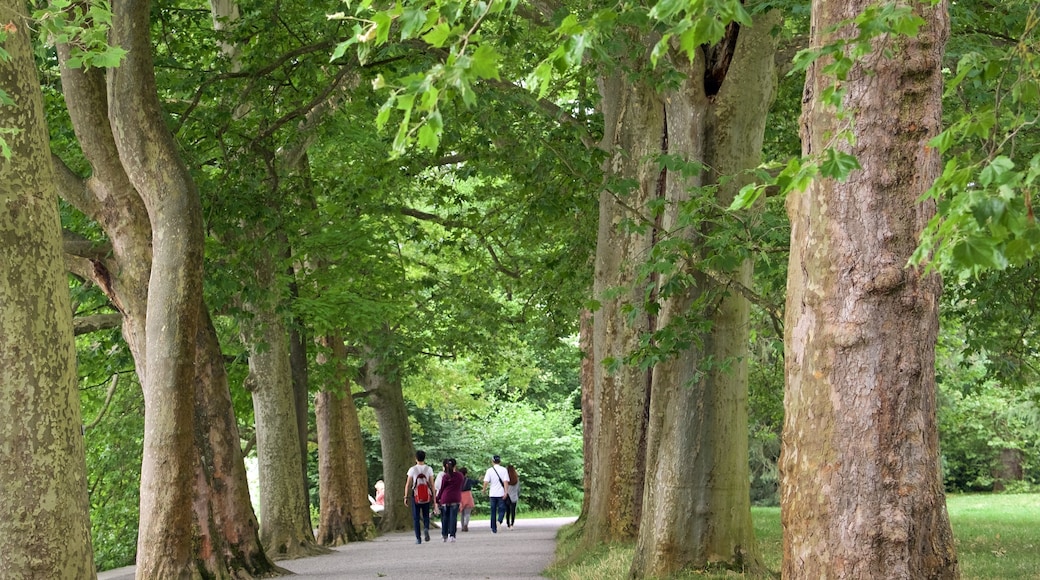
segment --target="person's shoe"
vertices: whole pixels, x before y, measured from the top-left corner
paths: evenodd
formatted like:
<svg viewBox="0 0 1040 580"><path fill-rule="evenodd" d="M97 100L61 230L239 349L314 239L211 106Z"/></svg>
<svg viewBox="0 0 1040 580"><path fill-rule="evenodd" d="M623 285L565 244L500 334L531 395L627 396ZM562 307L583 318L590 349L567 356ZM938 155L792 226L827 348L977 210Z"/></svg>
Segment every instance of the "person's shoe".
<svg viewBox="0 0 1040 580"><path fill-rule="evenodd" d="M416 544L421 544L422 542L422 540L418 538L416 540Z"/></svg>
<svg viewBox="0 0 1040 580"><path fill-rule="evenodd" d="M450 542L448 543L455 543L456 539L455 536L450 536L448 541Z"/></svg>
<svg viewBox="0 0 1040 580"><path fill-rule="evenodd" d="M443 543L447 543L448 541L448 537L444 536L446 537L442 537L442 541Z"/></svg>
<svg viewBox="0 0 1040 580"><path fill-rule="evenodd" d="M429 529L428 531L428 529L424 531L424 540L428 542L430 541Z"/></svg>
<svg viewBox="0 0 1040 580"><path fill-rule="evenodd" d="M463 532L468 532L468 526L464 525L461 530Z"/></svg>

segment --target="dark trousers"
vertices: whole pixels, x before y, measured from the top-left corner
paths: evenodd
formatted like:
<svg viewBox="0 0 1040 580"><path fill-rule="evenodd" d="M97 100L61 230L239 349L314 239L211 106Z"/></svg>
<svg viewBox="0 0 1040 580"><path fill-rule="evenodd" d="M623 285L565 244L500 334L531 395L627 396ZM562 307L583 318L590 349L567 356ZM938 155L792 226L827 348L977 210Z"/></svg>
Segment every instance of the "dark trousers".
<svg viewBox="0 0 1040 580"><path fill-rule="evenodd" d="M441 504L441 533L442 537L455 537L457 530L457 524L460 507L460 504L456 503L452 504Z"/></svg>
<svg viewBox="0 0 1040 580"><path fill-rule="evenodd" d="M413 497L411 501L414 529L417 540L422 540L422 533L424 530L428 532L430 524L430 503L416 503ZM423 527L420 529L420 513L422 516Z"/></svg>
<svg viewBox="0 0 1040 580"><path fill-rule="evenodd" d="M491 528L493 532L497 532L497 525L504 520L506 503L504 497L490 497Z"/></svg>
<svg viewBox="0 0 1040 580"><path fill-rule="evenodd" d="M513 526L515 522L516 516L516 504L510 500L508 496L504 497L505 503L505 522L507 526Z"/></svg>

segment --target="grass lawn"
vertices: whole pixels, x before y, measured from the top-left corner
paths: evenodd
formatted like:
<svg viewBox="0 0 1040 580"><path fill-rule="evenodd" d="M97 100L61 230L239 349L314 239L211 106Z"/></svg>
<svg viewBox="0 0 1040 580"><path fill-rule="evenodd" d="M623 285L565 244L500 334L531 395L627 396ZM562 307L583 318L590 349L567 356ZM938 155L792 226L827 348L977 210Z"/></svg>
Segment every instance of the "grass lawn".
<svg viewBox="0 0 1040 580"><path fill-rule="evenodd" d="M948 496L947 504L952 523L962 580L1040 580L1040 494L974 494ZM594 553L582 555L571 562L548 570L549 577L560 580L612 579L625 577L633 554L632 545L617 545L598 549ZM779 576L782 554L780 515L779 508L752 508L752 514L759 548L767 567ZM678 579L715 579L743 577L735 572L716 574L690 573L674 577ZM561 533L559 558L574 544L565 531Z"/></svg>

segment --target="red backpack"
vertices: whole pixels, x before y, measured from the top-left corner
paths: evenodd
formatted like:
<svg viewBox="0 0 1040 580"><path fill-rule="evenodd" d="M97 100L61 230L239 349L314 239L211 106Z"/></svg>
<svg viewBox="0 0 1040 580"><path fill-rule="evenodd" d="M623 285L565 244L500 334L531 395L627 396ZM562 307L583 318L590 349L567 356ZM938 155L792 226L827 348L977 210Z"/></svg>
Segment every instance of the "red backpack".
<svg viewBox="0 0 1040 580"><path fill-rule="evenodd" d="M428 478L424 473L420 472L415 478L414 498L417 504L423 504L431 502L431 495L428 483Z"/></svg>

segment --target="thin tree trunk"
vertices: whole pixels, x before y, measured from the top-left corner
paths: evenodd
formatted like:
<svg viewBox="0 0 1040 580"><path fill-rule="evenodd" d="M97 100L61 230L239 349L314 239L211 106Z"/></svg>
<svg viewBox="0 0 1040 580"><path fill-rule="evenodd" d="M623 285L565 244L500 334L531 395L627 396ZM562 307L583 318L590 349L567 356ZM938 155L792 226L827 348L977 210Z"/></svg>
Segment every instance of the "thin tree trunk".
<svg viewBox="0 0 1040 580"><path fill-rule="evenodd" d="M259 536L259 526L251 504L238 426L234 413L225 366L216 331L207 310L203 307L197 340L197 355L195 389L196 443L202 457L196 475L195 527L199 537L196 541L196 558L210 577L257 578L290 573L273 564L264 551Z"/></svg>
<svg viewBox="0 0 1040 580"><path fill-rule="evenodd" d="M392 531L404 529L412 524L410 508L402 501L407 471L414 463L414 452L407 409L405 405L400 377L397 369L393 364L377 355L370 353L362 374L360 383L369 396L369 402L375 413L379 427L386 499L380 527L381 531Z"/></svg>
<svg viewBox="0 0 1040 580"><path fill-rule="evenodd" d="M661 108L649 105L657 100L652 89L627 91L623 76L601 78L599 82L605 127L617 127L620 122L628 124L623 132L605 134L601 146L612 154L604 169L611 174L637 180L640 190L629 192L602 191L601 196L593 294L599 299L618 287L628 289L623 295L602 302L593 319L593 426L591 439L596 445L587 458L590 481L583 540L588 544L633 540L638 530L645 472L645 445L651 372L625 363L627 356L638 349L640 337L652 329L652 319L645 314L629 317L626 311L630 308L640 311L643 288L635 287L635 273L632 265L642 259L652 239L648 231L628 233L618 227L629 206L640 207L645 201L645 183L656 179L645 175L646 166L638 162L659 152L663 120ZM644 135L653 135L645 142L640 141Z"/></svg>
<svg viewBox="0 0 1040 580"><path fill-rule="evenodd" d="M949 26L946 4L911 3L912 10L926 22L915 38L887 37L855 67L842 85L847 116L840 119L820 97L833 80L824 74L825 60L811 66L806 81L803 118L803 151L821 155L828 146L840 147L857 157L862 167L843 182L818 178L806 189L787 198L792 227L785 335L787 389L780 469L785 578L955 578L958 571L940 474L936 419L935 344L938 328L939 278L906 267L921 229L934 214L934 203L918 201L940 172L939 154L926 144L940 129L942 85L941 60ZM839 23L857 16L874 3L868 0L814 0L811 46L823 46L851 30L830 31ZM844 126L852 132L854 146L833 136Z"/></svg>
<svg viewBox="0 0 1040 580"><path fill-rule="evenodd" d="M326 341L332 352L332 362L337 369L334 375L342 380L342 387L334 391L325 389L316 396L315 408L319 443L319 461L320 521L318 535L319 544L333 546L373 538L376 532L368 495L368 476L360 424L351 394L351 383L346 372L346 349L340 337L330 336Z"/></svg>
<svg viewBox="0 0 1040 580"><path fill-rule="evenodd" d="M302 480L299 438L289 362L288 333L281 316L269 305L252 303L247 306L253 317L242 322L245 342L250 345L248 388L252 391L256 426L260 497L260 538L269 556L276 559L291 559L325 552L315 543ZM272 264L259 259L257 282L260 287L274 287Z"/></svg>
<svg viewBox="0 0 1040 580"><path fill-rule="evenodd" d="M13 102L0 107L0 127L18 131L2 135L11 150L11 158L0 161L0 386L0 544L0 576L7 578L95 578L86 483L85 453L78 396L71 308L61 244L61 232L43 106L27 25L26 3L6 0L0 3L5 22L13 23L3 47L10 57L0 64L0 83Z"/></svg>

